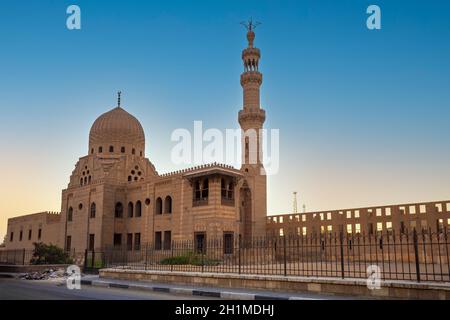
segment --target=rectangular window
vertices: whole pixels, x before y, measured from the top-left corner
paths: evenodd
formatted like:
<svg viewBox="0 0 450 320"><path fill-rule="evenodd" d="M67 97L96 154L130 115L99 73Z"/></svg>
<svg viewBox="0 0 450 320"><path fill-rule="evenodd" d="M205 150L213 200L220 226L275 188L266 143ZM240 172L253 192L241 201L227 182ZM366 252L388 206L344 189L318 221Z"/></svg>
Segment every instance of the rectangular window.
<svg viewBox="0 0 450 320"><path fill-rule="evenodd" d="M139 233L135 233L134 238L134 250L138 251L139 250L141 249L141 234Z"/></svg>
<svg viewBox="0 0 450 320"><path fill-rule="evenodd" d="M171 231L165 231L164 234L164 250L170 250L171 248L172 241L171 238Z"/></svg>
<svg viewBox="0 0 450 320"><path fill-rule="evenodd" d="M320 213L320 220L323 221L324 219L324 213Z"/></svg>
<svg viewBox="0 0 450 320"><path fill-rule="evenodd" d="M359 218L360 217L360 213L359 210L355 210L354 212L354 216L355 218Z"/></svg>
<svg viewBox="0 0 450 320"><path fill-rule="evenodd" d="M42 229L39 229L38 232L38 240L41 240L42 236Z"/></svg>
<svg viewBox="0 0 450 320"><path fill-rule="evenodd" d="M399 210L401 215L405 215L406 213L406 208L404 206L400 206L402 207L399 207Z"/></svg>
<svg viewBox="0 0 450 320"><path fill-rule="evenodd" d="M67 236L66 241L66 251L71 251L71 236Z"/></svg>
<svg viewBox="0 0 450 320"><path fill-rule="evenodd" d="M419 208L420 213L426 213L426 205L420 205Z"/></svg>
<svg viewBox="0 0 450 320"><path fill-rule="evenodd" d="M382 222L378 222L377 225L377 231L382 231L383 229L383 223Z"/></svg>
<svg viewBox="0 0 450 320"><path fill-rule="evenodd" d="M196 253L202 253L206 252L206 233L202 232L196 232L195 235L194 240L195 238L195 247Z"/></svg>
<svg viewBox="0 0 450 320"><path fill-rule="evenodd" d="M450 203L446 203L446 211L449 212L450 212Z"/></svg>
<svg viewBox="0 0 450 320"><path fill-rule="evenodd" d="M409 206L409 213L412 214L416 214L416 207L414 206Z"/></svg>
<svg viewBox="0 0 450 320"><path fill-rule="evenodd" d="M89 251L94 251L95 249L95 234L90 234L89 237Z"/></svg>
<svg viewBox="0 0 450 320"><path fill-rule="evenodd" d="M279 219L279 223L283 223L283 216L280 216Z"/></svg>
<svg viewBox="0 0 450 320"><path fill-rule="evenodd" d="M31 240L32 238L32 230L30 229L28 233L28 240Z"/></svg>
<svg viewBox="0 0 450 320"><path fill-rule="evenodd" d="M352 217L351 211L347 211L346 214L347 219L351 219Z"/></svg>
<svg viewBox="0 0 450 320"><path fill-rule="evenodd" d="M115 248L120 248L122 245L122 234L118 233L115 233L114 235L113 244Z"/></svg>
<svg viewBox="0 0 450 320"><path fill-rule="evenodd" d="M380 208L376 208L376 215L377 217L382 216L382 209Z"/></svg>
<svg viewBox="0 0 450 320"><path fill-rule="evenodd" d="M388 230L392 230L392 222L388 222L390 221L386 222L386 227Z"/></svg>
<svg viewBox="0 0 450 320"><path fill-rule="evenodd" d="M130 251L133 249L133 242L132 244L133 239L133 235L132 233L128 233L127 236L127 250Z"/></svg>
<svg viewBox="0 0 450 320"><path fill-rule="evenodd" d="M442 231L444 227L444 220L442 219L438 219L437 222L437 229L438 231Z"/></svg>
<svg viewBox="0 0 450 320"><path fill-rule="evenodd" d="M441 203L437 203L439 204L435 204L436 210L436 211L440 213L441 212L442 212L443 207Z"/></svg>
<svg viewBox="0 0 450 320"><path fill-rule="evenodd" d="M322 235L325 231L325 226L321 226L321 233Z"/></svg>
<svg viewBox="0 0 450 320"><path fill-rule="evenodd" d="M10 242L13 242L14 237L14 233L12 231L10 234Z"/></svg>
<svg viewBox="0 0 450 320"><path fill-rule="evenodd" d="M282 236L280 237L284 236L284 230L285 229L281 228L279 230L279 236Z"/></svg>
<svg viewBox="0 0 450 320"><path fill-rule="evenodd" d="M329 232L333 232L331 231L333 230L332 225L328 225L327 227L327 231Z"/></svg>
<svg viewBox="0 0 450 320"><path fill-rule="evenodd" d="M391 216L391 208L389 207L387 208L385 208L385 215L387 216Z"/></svg>
<svg viewBox="0 0 450 320"><path fill-rule="evenodd" d="M332 214L333 213L329 212L327 214L327 220L331 220L332 218Z"/></svg>
<svg viewBox="0 0 450 320"><path fill-rule="evenodd" d="M450 218L447 219L447 223L450 227Z"/></svg>
<svg viewBox="0 0 450 320"><path fill-rule="evenodd" d="M352 233L352 224L347 224L347 233L350 234Z"/></svg>
<svg viewBox="0 0 450 320"><path fill-rule="evenodd" d="M297 227L297 236L300 236L301 234L301 228L299 227Z"/></svg>
<svg viewBox="0 0 450 320"><path fill-rule="evenodd" d="M233 254L234 235L234 233L232 232L224 232L224 238L223 242L224 246L224 254Z"/></svg>
<svg viewBox="0 0 450 320"><path fill-rule="evenodd" d="M297 222L300 222L300 216L298 215L295 216Z"/></svg>
<svg viewBox="0 0 450 320"><path fill-rule="evenodd" d="M368 231L369 235L373 235L374 231L374 227L373 223L369 223L368 226Z"/></svg>
<svg viewBox="0 0 450 320"><path fill-rule="evenodd" d="M359 223L355 224L355 233L359 234L360 232L361 234L361 228Z"/></svg>
<svg viewBox="0 0 450 320"><path fill-rule="evenodd" d="M155 250L161 250L162 248L162 232L158 231L159 232L155 232Z"/></svg>
<svg viewBox="0 0 450 320"><path fill-rule="evenodd" d="M23 231L20 231L19 237L19 241L22 241L23 235Z"/></svg>
<svg viewBox="0 0 450 320"><path fill-rule="evenodd" d="M302 216L302 222L306 222L306 216L304 213Z"/></svg>
<svg viewBox="0 0 450 320"><path fill-rule="evenodd" d="M307 227L302 227L302 235L305 236L307 235Z"/></svg>

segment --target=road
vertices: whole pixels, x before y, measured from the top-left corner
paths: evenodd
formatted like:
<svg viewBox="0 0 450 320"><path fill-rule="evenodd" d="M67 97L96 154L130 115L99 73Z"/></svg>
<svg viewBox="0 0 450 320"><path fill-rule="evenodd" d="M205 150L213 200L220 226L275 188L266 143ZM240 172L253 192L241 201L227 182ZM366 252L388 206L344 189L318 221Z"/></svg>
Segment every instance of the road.
<svg viewBox="0 0 450 320"><path fill-rule="evenodd" d="M128 289L94 287L87 285L82 285L81 290L68 290L65 285L58 285L57 283L49 281L35 281L15 279L0 278L0 300L181 300L197 299L196 300L210 299L212 298L175 295L167 293L152 292L136 291Z"/></svg>

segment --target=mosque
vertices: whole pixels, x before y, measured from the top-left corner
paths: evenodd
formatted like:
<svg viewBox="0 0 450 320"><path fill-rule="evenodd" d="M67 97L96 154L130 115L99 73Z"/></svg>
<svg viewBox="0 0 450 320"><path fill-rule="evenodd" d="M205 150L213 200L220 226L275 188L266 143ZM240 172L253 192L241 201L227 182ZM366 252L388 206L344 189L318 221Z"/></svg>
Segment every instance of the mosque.
<svg viewBox="0 0 450 320"><path fill-rule="evenodd" d="M240 79L243 90L243 106L238 115L238 120L242 129L243 163L239 169L217 163L204 165L166 174L159 174L154 165L146 156L144 130L140 122L122 107L119 92L117 106L96 119L90 130L87 154L80 158L71 174L67 188L62 191L61 213L44 212L8 219L6 249L31 249L35 241L55 244L65 249L79 252L114 246L137 250L144 243L153 243L157 247L168 249L173 240L192 240L201 248L207 239L220 239L231 244L239 234L244 239L265 235L266 221L266 180L261 159L259 134L253 148L245 131L262 129L266 112L260 107L260 87L262 83L262 75L259 71L260 50L253 46L255 37L254 24L248 23L247 28L248 47L242 51L244 70ZM247 161L254 156L256 161Z"/></svg>

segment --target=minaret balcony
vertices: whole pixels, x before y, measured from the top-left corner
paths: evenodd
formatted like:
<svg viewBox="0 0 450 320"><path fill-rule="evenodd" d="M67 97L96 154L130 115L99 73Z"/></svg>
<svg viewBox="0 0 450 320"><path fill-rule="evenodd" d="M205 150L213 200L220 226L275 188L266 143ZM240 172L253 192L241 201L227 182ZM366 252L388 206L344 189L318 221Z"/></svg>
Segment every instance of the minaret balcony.
<svg viewBox="0 0 450 320"><path fill-rule="evenodd" d="M241 74L241 80L240 78L241 85L244 85L248 83L256 83L259 85L263 84L262 83L262 74L258 71L247 71Z"/></svg>
<svg viewBox="0 0 450 320"><path fill-rule="evenodd" d="M258 109L252 109L240 110L238 114L239 123L242 123L248 121L255 121L263 123L265 121L266 115L265 110L260 108Z"/></svg>

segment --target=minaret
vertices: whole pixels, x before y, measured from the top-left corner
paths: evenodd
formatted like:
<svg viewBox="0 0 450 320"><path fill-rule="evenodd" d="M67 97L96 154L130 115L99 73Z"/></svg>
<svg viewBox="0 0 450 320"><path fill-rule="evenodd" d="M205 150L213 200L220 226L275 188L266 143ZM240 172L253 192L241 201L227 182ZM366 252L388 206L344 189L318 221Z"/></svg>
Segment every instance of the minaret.
<svg viewBox="0 0 450 320"><path fill-rule="evenodd" d="M243 109L239 111L238 120L242 130L241 142L242 144L242 165L241 170L245 177L241 191L240 203L244 218L242 224L241 233L246 241L254 237L265 236L266 232L267 204L267 180L263 165L263 159L261 150L262 142L262 130L265 119L265 112L260 105L260 87L262 83L262 75L259 71L260 49L253 47L255 36L254 30L258 23L253 23L251 19L248 23L243 23L247 30L248 47L243 50L242 54L242 58L244 66L244 71L241 75L240 82L243 89Z"/></svg>
<svg viewBox="0 0 450 320"><path fill-rule="evenodd" d="M243 108L239 113L238 121L244 133L242 138L243 154L243 166L252 165L262 168L262 156L260 139L260 135L265 119L265 112L260 105L260 87L262 83L262 75L259 71L259 62L261 55L259 49L253 46L255 37L254 28L258 25L250 21L244 24L247 29L247 33L248 47L243 50L242 54L242 58L244 66L244 71L241 75L240 82L243 89Z"/></svg>

